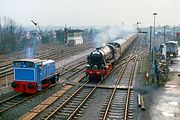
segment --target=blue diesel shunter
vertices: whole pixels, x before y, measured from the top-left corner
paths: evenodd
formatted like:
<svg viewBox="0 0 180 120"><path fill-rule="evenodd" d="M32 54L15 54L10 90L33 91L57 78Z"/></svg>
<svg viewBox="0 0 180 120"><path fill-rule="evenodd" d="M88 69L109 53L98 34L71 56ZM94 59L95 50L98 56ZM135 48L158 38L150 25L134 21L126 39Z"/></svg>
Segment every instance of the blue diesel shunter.
<svg viewBox="0 0 180 120"><path fill-rule="evenodd" d="M59 76L59 75L60 74L56 73L55 66L55 61L53 60L49 60L31 59L21 59L13 62L14 70L14 80L11 84L15 92L33 93L35 93L38 91L40 91L46 87L51 84L56 83L57 80L58 82Z"/></svg>

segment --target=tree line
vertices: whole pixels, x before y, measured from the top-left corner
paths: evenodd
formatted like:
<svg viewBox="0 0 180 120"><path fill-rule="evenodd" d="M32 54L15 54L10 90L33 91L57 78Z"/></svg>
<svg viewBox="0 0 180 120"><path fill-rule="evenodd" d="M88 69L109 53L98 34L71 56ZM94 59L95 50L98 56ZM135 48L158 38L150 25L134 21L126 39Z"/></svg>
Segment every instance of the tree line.
<svg viewBox="0 0 180 120"><path fill-rule="evenodd" d="M0 15L0 55L5 54L11 53L22 50L27 47L29 46L33 46L33 34L37 34L32 30L28 32L22 25L16 23L15 20L12 19L8 17L1 17ZM52 43L57 41L58 42L61 44L64 44L64 40L67 32L68 32L68 29L66 28L63 29L65 30L61 29L53 31L49 31L47 30L43 31L39 31L39 33L38 33L40 37L39 41L35 41L37 42L40 42L42 44L47 44ZM83 37L84 41L92 41L94 38L98 33L99 32L95 29L90 28L92 29L87 29L83 30ZM30 37L31 38L27 38L26 36L26 33L29 33ZM53 32L57 33L56 34L56 36L53 35Z"/></svg>
<svg viewBox="0 0 180 120"><path fill-rule="evenodd" d="M12 19L8 17L0 17L0 54L5 54L9 53L13 51L17 51L20 47L20 44L19 44L23 38L22 37L23 31L24 33L24 28L20 25L19 25Z"/></svg>

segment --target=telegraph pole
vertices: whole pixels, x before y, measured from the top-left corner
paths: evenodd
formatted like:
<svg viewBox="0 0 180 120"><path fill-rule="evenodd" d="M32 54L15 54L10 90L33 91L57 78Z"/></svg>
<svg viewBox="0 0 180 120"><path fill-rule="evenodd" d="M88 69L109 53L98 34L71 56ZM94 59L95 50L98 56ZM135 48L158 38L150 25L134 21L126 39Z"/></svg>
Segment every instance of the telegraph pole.
<svg viewBox="0 0 180 120"><path fill-rule="evenodd" d="M150 39L149 37L150 41L150 45L149 50L149 55L151 53L151 49L152 41L151 43L152 39L152 26L150 26Z"/></svg>
<svg viewBox="0 0 180 120"><path fill-rule="evenodd" d="M152 64L151 59L151 51L152 41L151 43L152 39L152 26L150 26L150 33L149 38L150 42L149 45L150 43L149 48L149 65L148 78L148 84L150 82L151 68L151 62Z"/></svg>
<svg viewBox="0 0 180 120"><path fill-rule="evenodd" d="M166 26L162 27L164 28L164 44L166 41L165 42L166 33Z"/></svg>
<svg viewBox="0 0 180 120"><path fill-rule="evenodd" d="M175 36L175 27L173 27L173 37L174 41L176 41Z"/></svg>

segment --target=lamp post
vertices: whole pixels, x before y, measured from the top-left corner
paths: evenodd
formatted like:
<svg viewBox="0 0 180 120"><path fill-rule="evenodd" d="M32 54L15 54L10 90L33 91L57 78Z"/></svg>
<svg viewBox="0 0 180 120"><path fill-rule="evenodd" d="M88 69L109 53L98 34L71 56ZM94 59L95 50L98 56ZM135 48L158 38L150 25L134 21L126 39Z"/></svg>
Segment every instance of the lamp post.
<svg viewBox="0 0 180 120"><path fill-rule="evenodd" d="M158 13L153 13L154 17L154 39L153 43L155 40L155 17L157 14Z"/></svg>
<svg viewBox="0 0 180 120"><path fill-rule="evenodd" d="M155 69L155 64L153 63L155 63L154 59L155 61L154 56L154 49L155 35L155 17L157 14L158 13L153 13L154 17L154 37L152 51L152 82L154 85L154 81Z"/></svg>

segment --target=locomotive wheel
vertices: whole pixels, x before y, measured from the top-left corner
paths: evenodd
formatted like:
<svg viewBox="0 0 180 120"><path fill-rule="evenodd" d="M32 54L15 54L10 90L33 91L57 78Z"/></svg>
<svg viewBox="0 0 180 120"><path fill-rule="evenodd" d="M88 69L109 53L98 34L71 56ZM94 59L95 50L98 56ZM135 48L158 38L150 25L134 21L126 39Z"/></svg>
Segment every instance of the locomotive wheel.
<svg viewBox="0 0 180 120"><path fill-rule="evenodd" d="M59 74L56 73L55 77L55 81L58 81L59 79Z"/></svg>
<svg viewBox="0 0 180 120"><path fill-rule="evenodd" d="M55 74L55 75L51 80L51 84L55 84L59 79L59 74Z"/></svg>
<svg viewBox="0 0 180 120"><path fill-rule="evenodd" d="M14 82L12 82L11 85L13 88L17 87L17 84Z"/></svg>
<svg viewBox="0 0 180 120"><path fill-rule="evenodd" d="M56 79L54 75L53 79L52 77L50 81L52 83L50 84L55 84L56 83Z"/></svg>

